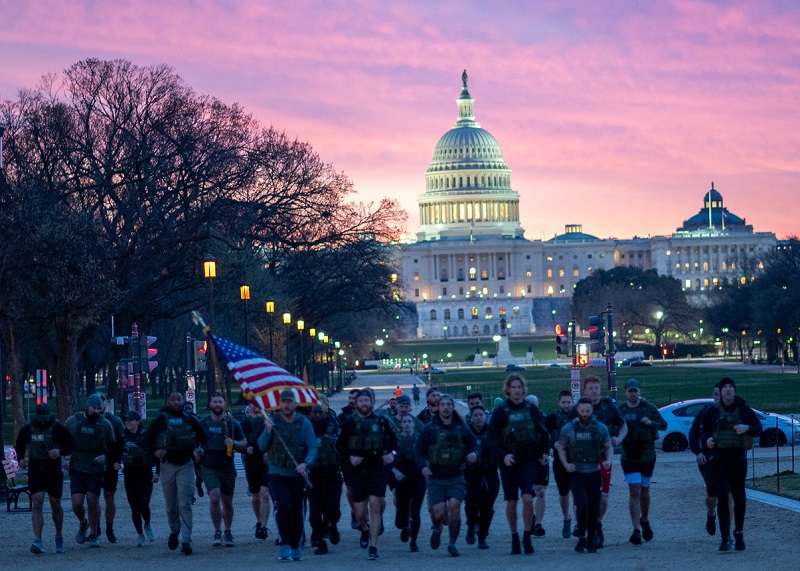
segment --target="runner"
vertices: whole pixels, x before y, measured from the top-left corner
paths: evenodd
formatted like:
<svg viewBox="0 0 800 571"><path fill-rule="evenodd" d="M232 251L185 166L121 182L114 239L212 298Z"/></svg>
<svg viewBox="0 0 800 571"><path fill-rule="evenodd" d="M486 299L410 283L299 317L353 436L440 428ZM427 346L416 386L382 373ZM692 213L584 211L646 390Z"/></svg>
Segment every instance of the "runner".
<svg viewBox="0 0 800 571"><path fill-rule="evenodd" d="M582 397L576 405L577 417L569 422L562 428L556 449L562 463L570 476L570 485L575 505L579 539L574 551L581 553L597 553L598 546L594 539L597 529L597 521L600 504L601 468L610 469L613 451L607 429L593 414L593 403L588 397Z"/></svg>
<svg viewBox="0 0 800 571"><path fill-rule="evenodd" d="M397 398L396 409L396 414L392 416L386 417L388 418L393 429L398 436L398 438L401 432L401 427L402 419L407 415L411 415L412 410L411 399L406 395L402 395ZM418 433L422 430L424 424L417 418L412 417L414 421L415 432Z"/></svg>
<svg viewBox="0 0 800 571"><path fill-rule="evenodd" d="M640 385L638 380L630 379L625 383L626 401L619 406L620 413L626 423L628 429L626 437L622 442L622 451L621 466L629 487L629 509L634 530L629 540L634 545L642 545L642 540L651 541L654 535L649 521L650 503L650 482L656 462L656 453L654 443L658 438L658 431L666 429L667 424L656 407L640 397Z"/></svg>
<svg viewBox="0 0 800 571"><path fill-rule="evenodd" d="M158 472L153 473L154 460L144 441L144 430L140 414L134 410L130 410L126 415L124 420L122 460L122 467L124 478L124 486L127 500L131 510L132 519L137 535L136 546L143 547L148 542L154 542L155 538L150 524L151 520L150 504L154 483L158 482ZM115 469L119 470L121 465L117 464Z"/></svg>
<svg viewBox="0 0 800 571"><path fill-rule="evenodd" d="M309 517L312 530L311 545L316 548L314 555L327 554L329 550L325 538L328 537L332 545L337 545L340 540L340 534L337 526L341 516L340 503L342 491L342 479L339 468L339 462L336 450L336 443L339 433L339 425L327 415L325 408L321 405L314 405L311 410L310 418L316 439L318 451L316 460L310 470L309 476L312 486L309 495Z"/></svg>
<svg viewBox="0 0 800 571"><path fill-rule="evenodd" d="M264 416L260 407L254 404L247 406L245 419L241 427L247 441L246 447L242 457L248 489L251 496L251 505L256 518L255 535L256 539L266 539L269 535L267 524L269 519L271 502L268 487L268 471L266 455L258 448L257 441L264 428Z"/></svg>
<svg viewBox="0 0 800 571"><path fill-rule="evenodd" d="M466 484L462 467L464 463L472 464L477 460L480 449L473 435L455 409L455 402L451 396L444 394L438 398L437 415L423 428L416 445L416 459L422 475L428 478L427 491L429 508L433 529L430 541L431 549L439 549L444 522L448 524L449 540L447 550L450 557L457 557L461 554L455 545L461 528L460 506L466 495Z"/></svg>
<svg viewBox="0 0 800 571"><path fill-rule="evenodd" d="M106 536L109 543L117 543L113 527L116 511L115 495L117 490L119 478L119 462L108 462L103 479L103 497L105 505ZM104 411L103 416L113 426L115 440L111 447L111 457L120 458L122 453L124 424L120 418L114 414L113 401L108 401L103 393L95 393L100 397ZM100 536L101 531L98 523L96 535Z"/></svg>
<svg viewBox="0 0 800 571"><path fill-rule="evenodd" d="M466 543L473 546L477 533L478 549L488 549L489 545L486 540L494 513L494 504L499 492L500 483L499 479L497 457L489 439L488 425L486 412L482 405L476 405L471 409L470 416L472 420L469 426L480 449L479 457L476 462L465 466L466 493L465 502L465 508L467 523Z"/></svg>
<svg viewBox="0 0 800 571"><path fill-rule="evenodd" d="M74 441L70 433L52 414L47 403L37 405L34 418L31 423L22 427L17 437L15 449L20 460L19 465L21 469L28 468L28 485L31 497L32 523L34 539L29 551L34 554L42 554L46 552L42 539L44 523L43 508L45 495L48 495L55 531L55 553L65 553L62 531L63 527L63 509L61 505L64 478L62 467L62 458L69 456L74 449Z"/></svg>
<svg viewBox="0 0 800 571"><path fill-rule="evenodd" d="M421 428L421 422L408 412L400 420L400 433L398 437L397 455L392 468L392 478L394 482L394 493L396 508L395 525L400 531L400 538L402 542L409 542L410 552L419 552L417 540L421 524L420 512L427 486L427 482L417 466L415 455L415 447ZM398 401L398 407L402 406L400 397Z"/></svg>
<svg viewBox="0 0 800 571"><path fill-rule="evenodd" d="M420 390L417 384L415 383L414 382L412 389L412 393L414 404L415 407L419 406L420 402ZM413 375L413 369L411 374Z"/></svg>
<svg viewBox="0 0 800 571"><path fill-rule="evenodd" d="M359 529L360 525L355 515L354 503L352 498L351 485L350 483L351 479L350 475L352 466L345 459L341 464L342 475L345 487L346 498L350 507L351 519L350 525L353 530ZM348 395L348 404L343 407L341 412L337 418L339 426L343 425L348 417L352 416L355 412L356 400L361 389L351 389Z"/></svg>
<svg viewBox="0 0 800 571"><path fill-rule="evenodd" d="M706 526L707 533L713 537L716 533L716 519L717 497L711 494L712 489L709 484L708 469L708 460L710 457L710 451L707 446L707 442L700 440L700 422L705 411L702 411L695 416L691 426L688 437L690 450L695 453L699 471L706 487L706 496L705 503L707 511ZM712 393L713 402L706 406L711 407L720 401L720 389L718 383L713 386Z"/></svg>
<svg viewBox="0 0 800 571"><path fill-rule="evenodd" d="M552 469L559 496L559 503L563 518L562 536L565 540L570 538L572 522L569 508L570 500L570 480L569 475L554 447ZM555 445L560 437L561 430L568 421L569 414L573 404L571 391L564 390L559 393L558 409L545 418L545 424L550 434L551 442Z"/></svg>
<svg viewBox="0 0 800 571"><path fill-rule="evenodd" d="M424 424L430 422L437 411L438 399L441 393L434 387L429 387L426 392L426 399L427 407L420 412L416 417Z"/></svg>

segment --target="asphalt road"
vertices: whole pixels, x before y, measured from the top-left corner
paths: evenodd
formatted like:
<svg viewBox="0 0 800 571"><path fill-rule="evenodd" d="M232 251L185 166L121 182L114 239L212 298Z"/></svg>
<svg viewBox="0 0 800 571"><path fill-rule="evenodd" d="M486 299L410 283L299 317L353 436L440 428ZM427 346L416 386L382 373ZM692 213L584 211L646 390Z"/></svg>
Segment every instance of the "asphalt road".
<svg viewBox="0 0 800 571"><path fill-rule="evenodd" d="M451 559L443 548L433 552L428 545L430 527L425 513L419 541L421 551L412 555L393 526L394 510L387 495L386 532L379 540L380 562L366 560L366 551L358 547L358 533L349 529L349 511L343 498L342 541L325 556L314 556L311 548L304 549L304 562L283 565L313 565L318 569L356 571L381 565L399 569L414 565L436 565L436 569L481 570L510 565L546 565L548 569L595 569L600 565L616 569L676 570L703 569L718 565L730 569L796 568L800 553L796 532L800 527L800 511L791 502L786 509L750 499L745 527L746 552L718 554L718 537L709 537L705 531L704 489L690 452L674 454L660 454L652 483L651 520L656 539L639 547L627 542L632 528L628 513L627 490L616 456L612 480L609 511L604 522L606 547L595 555L573 553L574 539L565 540L560 537L561 517L554 485L547 489L544 526L548 535L534 540L534 556L511 556L508 529L501 495L495 508L496 514L488 540L491 548L483 552L465 544L462 533L458 543L463 556ZM114 545L103 542L99 550L76 544L72 538L78 526L67 499L63 500L67 554L52 554L53 528L46 505L44 541L49 553L37 557L28 552L32 538L29 513L0 513L3 568L12 569L33 564L67 570L85 570L88 564L97 569L147 569L168 565L170 569L206 569L239 568L278 564L274 521L270 519L271 538L258 541L253 535L254 517L250 507L243 476L237 482L233 531L237 545L232 548L211 548L212 533L207 497L199 499L194 509L194 555L188 556L166 550L167 530L162 493L157 486L151 503L156 543L143 548L134 547L135 536L122 486L118 489L116 531L120 542ZM412 377L392 375L361 375L352 386L371 386L377 390L379 399L386 399L401 379L408 380L400 386L410 393ZM346 393L332 396L331 405L338 410L346 401ZM775 455L774 449L757 452L757 457Z"/></svg>

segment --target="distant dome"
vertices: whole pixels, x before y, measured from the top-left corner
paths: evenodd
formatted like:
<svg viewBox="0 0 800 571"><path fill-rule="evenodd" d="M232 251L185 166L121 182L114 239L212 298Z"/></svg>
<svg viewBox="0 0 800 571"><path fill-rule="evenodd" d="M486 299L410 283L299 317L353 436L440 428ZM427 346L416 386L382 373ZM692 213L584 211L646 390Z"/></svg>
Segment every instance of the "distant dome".
<svg viewBox="0 0 800 571"><path fill-rule="evenodd" d="M557 235L547 242L585 241L597 241L601 240L597 237L583 232L581 224L568 224L565 228L565 234Z"/></svg>
<svg viewBox="0 0 800 571"><path fill-rule="evenodd" d="M741 218L730 212L724 207L723 198L720 192L715 189L712 181L711 188L703 194L703 205L699 212L685 221L677 231L682 232L705 231L710 230L721 231L752 231L752 227L747 225L745 219Z"/></svg>
<svg viewBox="0 0 800 571"><path fill-rule="evenodd" d="M458 161L460 163L483 159L503 161L501 149L496 139L487 131L478 127L458 127L450 130L443 135L437 143L434 150L432 164L442 162Z"/></svg>

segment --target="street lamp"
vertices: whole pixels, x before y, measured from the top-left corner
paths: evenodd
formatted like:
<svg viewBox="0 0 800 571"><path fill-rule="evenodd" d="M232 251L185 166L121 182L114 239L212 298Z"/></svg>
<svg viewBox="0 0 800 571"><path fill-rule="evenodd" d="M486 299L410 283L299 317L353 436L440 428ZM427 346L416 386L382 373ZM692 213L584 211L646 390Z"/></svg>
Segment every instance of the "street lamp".
<svg viewBox="0 0 800 571"><path fill-rule="evenodd" d="M269 359L274 362L273 351L273 316L275 309L275 301L269 298L266 302L266 312L269 317Z"/></svg>
<svg viewBox="0 0 800 571"><path fill-rule="evenodd" d="M309 333L311 340L311 366L310 375L312 383L315 389L317 388L316 375L315 368L316 370L316 358L315 354L314 343L316 336L316 328L310 328Z"/></svg>
<svg viewBox="0 0 800 571"><path fill-rule="evenodd" d="M209 285L209 325L213 326L215 320L214 311L214 280L217 276L216 262L214 257L210 252L205 255L203 264L204 276ZM215 369L212 358L212 364L208 369L207 373L208 377L207 386L207 390L208 403L216 390L215 383Z"/></svg>
<svg viewBox="0 0 800 571"><path fill-rule="evenodd" d="M287 312L283 314L283 322L285 326L286 350L286 370L291 373L290 345L289 340L289 327L291 323L291 313Z"/></svg>
<svg viewBox="0 0 800 571"><path fill-rule="evenodd" d="M299 334L298 338L299 344L299 378L304 381L303 373L304 369L303 354L303 332L305 328L305 324L303 319L299 319L296 323Z"/></svg>
<svg viewBox="0 0 800 571"><path fill-rule="evenodd" d="M492 339L496 344L496 361L499 367L499 343L501 339L501 335L497 334L495 335L494 335Z"/></svg>
<svg viewBox="0 0 800 571"><path fill-rule="evenodd" d="M244 344L246 348L248 345L248 315L247 306L250 299L250 289L249 285L240 285L240 298L244 303Z"/></svg>

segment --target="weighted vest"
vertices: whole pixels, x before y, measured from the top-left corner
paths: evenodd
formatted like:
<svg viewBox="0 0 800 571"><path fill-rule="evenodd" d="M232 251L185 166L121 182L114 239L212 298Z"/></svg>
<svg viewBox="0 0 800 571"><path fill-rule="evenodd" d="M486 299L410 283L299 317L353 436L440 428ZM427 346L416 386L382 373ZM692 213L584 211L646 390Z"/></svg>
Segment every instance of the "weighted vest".
<svg viewBox="0 0 800 571"><path fill-rule="evenodd" d="M734 427L739 424L743 424L741 416L741 406L737 406L731 411L726 411L719 402L716 406L719 416L712 436L715 442L715 448L743 448L747 450L752 449L753 443L753 438L749 433L739 434L736 433Z"/></svg>
<svg viewBox="0 0 800 571"><path fill-rule="evenodd" d="M598 444L598 437L599 433L597 421L593 418L588 425L583 425L578 418L572 420L574 428L574 441L569 443L569 459L571 463L576 463L599 464L601 457L601 451Z"/></svg>
<svg viewBox="0 0 800 571"><path fill-rule="evenodd" d="M541 441L541 434L537 431L535 426L531 417L531 404L525 401L521 410L511 410L506 401L502 406L506 413L508 418L508 425L502 430L502 434L506 447L513 450L521 446L537 444Z"/></svg>
<svg viewBox="0 0 800 571"><path fill-rule="evenodd" d="M623 420L626 422L628 430L627 435L622 443L624 449L633 451L640 450L645 446L649 445L657 439L657 429L652 426L648 426L641 423L641 419L645 417L649 409L645 400L641 399L639 406L634 407L630 407L624 404L619 407Z"/></svg>
<svg viewBox="0 0 800 571"><path fill-rule="evenodd" d="M195 446L196 437L188 418L183 415L179 416L172 416L164 413L167 426L166 430L160 434L157 440L157 448L165 450L169 452L190 452L194 450Z"/></svg>
<svg viewBox="0 0 800 571"><path fill-rule="evenodd" d="M450 427L445 427L437 423L434 423L436 435L435 441L428 446L428 460L431 465L446 466L454 466L463 464L465 460L464 448L461 436L461 424L457 422L452 422Z"/></svg>
<svg viewBox="0 0 800 571"><path fill-rule="evenodd" d="M73 435L75 442L75 450L71 456L70 467L80 472L96 472L105 470L104 465L100 465L94 462L94 458L107 452L105 444L109 436L109 429L106 421L100 421L90 422L83 412L75 414L76 422Z"/></svg>
<svg viewBox="0 0 800 571"><path fill-rule="evenodd" d="M122 462L126 468L135 468L149 465L149 454L141 445L141 436L131 434L126 431L123 435L124 440L123 443Z"/></svg>
<svg viewBox="0 0 800 571"><path fill-rule="evenodd" d="M223 452L226 451L225 439L229 436L233 435L233 425L231 419L227 418L223 418L223 420L214 420L209 416L200 420L202 425L207 434L207 441L206 450L211 451Z"/></svg>
<svg viewBox="0 0 800 571"><path fill-rule="evenodd" d="M366 418L360 418L356 419L356 429L353 435L348 437L347 448L352 451L375 452L379 452L383 451L383 434L380 421L378 417L371 416Z"/></svg>
<svg viewBox="0 0 800 571"><path fill-rule="evenodd" d="M315 469L329 471L338 465L338 460L335 447L336 443L336 436L329 427L325 434L320 435L316 437L318 449L317 456L313 466Z"/></svg>
<svg viewBox="0 0 800 571"><path fill-rule="evenodd" d="M400 435L398 438L398 446L397 455L395 460L398 465L402 465L411 463L415 463L415 448L418 436L416 433L412 435Z"/></svg>
<svg viewBox="0 0 800 571"><path fill-rule="evenodd" d="M31 438L29 450L29 456L30 460L45 460L49 459L49 451L53 449L54 437L54 429L57 422L51 422L45 427L41 427L35 422L31 424Z"/></svg>
<svg viewBox="0 0 800 571"><path fill-rule="evenodd" d="M295 465L287 451L287 447L297 462L302 462L306 454L306 449L301 440L301 435L303 423L299 417L293 422L289 423L284 420L280 416L276 416L273 420L273 431L277 431L277 436L273 435L268 452L269 463L276 466L288 469L294 469ZM279 440L278 435L283 438L283 443Z"/></svg>

